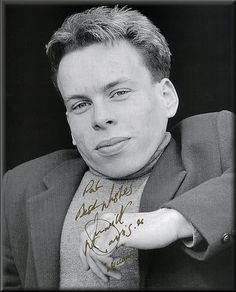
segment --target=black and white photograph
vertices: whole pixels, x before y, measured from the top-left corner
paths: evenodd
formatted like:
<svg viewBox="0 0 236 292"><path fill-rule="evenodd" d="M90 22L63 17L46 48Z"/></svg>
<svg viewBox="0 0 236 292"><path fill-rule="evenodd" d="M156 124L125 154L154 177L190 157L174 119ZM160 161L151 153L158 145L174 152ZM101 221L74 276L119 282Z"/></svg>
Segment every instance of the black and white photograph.
<svg viewBox="0 0 236 292"><path fill-rule="evenodd" d="M234 176L235 66L235 1L19 1L3 0L1 4L2 23L1 162L1 290L235 290L234 238L235 234Z"/></svg>

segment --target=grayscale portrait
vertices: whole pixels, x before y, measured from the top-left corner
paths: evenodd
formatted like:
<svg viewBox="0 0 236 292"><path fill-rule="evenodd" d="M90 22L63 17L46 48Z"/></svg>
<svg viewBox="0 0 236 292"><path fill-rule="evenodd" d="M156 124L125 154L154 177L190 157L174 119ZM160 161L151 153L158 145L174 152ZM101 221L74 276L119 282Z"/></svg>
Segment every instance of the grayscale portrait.
<svg viewBox="0 0 236 292"><path fill-rule="evenodd" d="M4 64L4 89L3 94L4 116L2 215L2 286L4 290L51 289L56 290L83 289L118 290L167 289L225 290L234 288L234 177L233 38L234 28L233 5L229 2L219 3L157 2L71 2L32 2L12 3L3 0Z"/></svg>

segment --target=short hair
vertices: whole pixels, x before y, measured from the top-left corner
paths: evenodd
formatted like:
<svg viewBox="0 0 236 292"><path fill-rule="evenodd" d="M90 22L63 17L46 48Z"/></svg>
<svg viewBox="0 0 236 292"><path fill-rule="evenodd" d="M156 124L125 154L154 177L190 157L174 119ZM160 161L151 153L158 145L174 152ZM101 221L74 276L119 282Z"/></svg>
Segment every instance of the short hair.
<svg viewBox="0 0 236 292"><path fill-rule="evenodd" d="M125 6L120 9L117 5L112 8L106 6L94 7L83 12L74 14L65 19L62 25L52 36L46 47L46 52L48 56L52 71L56 75L60 61L64 55L79 48L85 47L95 43L109 43L113 44L120 40L126 40L142 53L145 64L149 70L154 80L161 80L162 78L169 77L170 72L171 54L165 37L161 34L159 29L145 16L138 11Z"/></svg>

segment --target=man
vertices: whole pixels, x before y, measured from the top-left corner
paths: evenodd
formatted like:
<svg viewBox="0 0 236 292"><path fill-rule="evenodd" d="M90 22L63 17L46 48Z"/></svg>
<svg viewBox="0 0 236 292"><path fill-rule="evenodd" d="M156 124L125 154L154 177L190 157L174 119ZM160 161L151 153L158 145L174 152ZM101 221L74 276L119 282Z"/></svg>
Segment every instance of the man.
<svg viewBox="0 0 236 292"><path fill-rule="evenodd" d="M166 40L155 26L144 16L135 10L99 7L70 16L52 37L47 46L47 51L53 71L54 82L64 101L73 144L78 150L65 150L56 152L26 163L8 172L4 178L4 209L5 213L4 246L5 288L64 289L98 288L103 289L133 289L146 288L150 289L187 288L209 289L233 287L233 269L231 244L233 239L233 161L232 114L226 111L195 116L182 121L171 133L166 132L168 119L174 116L178 107L178 97L174 86L169 79L170 63L170 53Z"/></svg>

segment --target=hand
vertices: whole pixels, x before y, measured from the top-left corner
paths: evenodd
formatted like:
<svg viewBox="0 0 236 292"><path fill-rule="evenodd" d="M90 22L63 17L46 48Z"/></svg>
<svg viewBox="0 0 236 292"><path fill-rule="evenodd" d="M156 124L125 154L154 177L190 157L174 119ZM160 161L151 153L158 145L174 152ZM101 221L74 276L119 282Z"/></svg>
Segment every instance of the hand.
<svg viewBox="0 0 236 292"><path fill-rule="evenodd" d="M85 269L90 269L100 278L107 283L108 280L107 275L118 279L122 278L120 272L111 265L115 259L113 259L112 255L115 250L122 245L139 249L151 249L162 248L181 238L190 237L192 234L192 226L177 210L163 208L156 211L145 213L123 213L121 207L121 212L118 214L107 213L98 218L97 213L94 219L87 223L85 230L81 235L80 256ZM119 262L118 258L115 262Z"/></svg>

